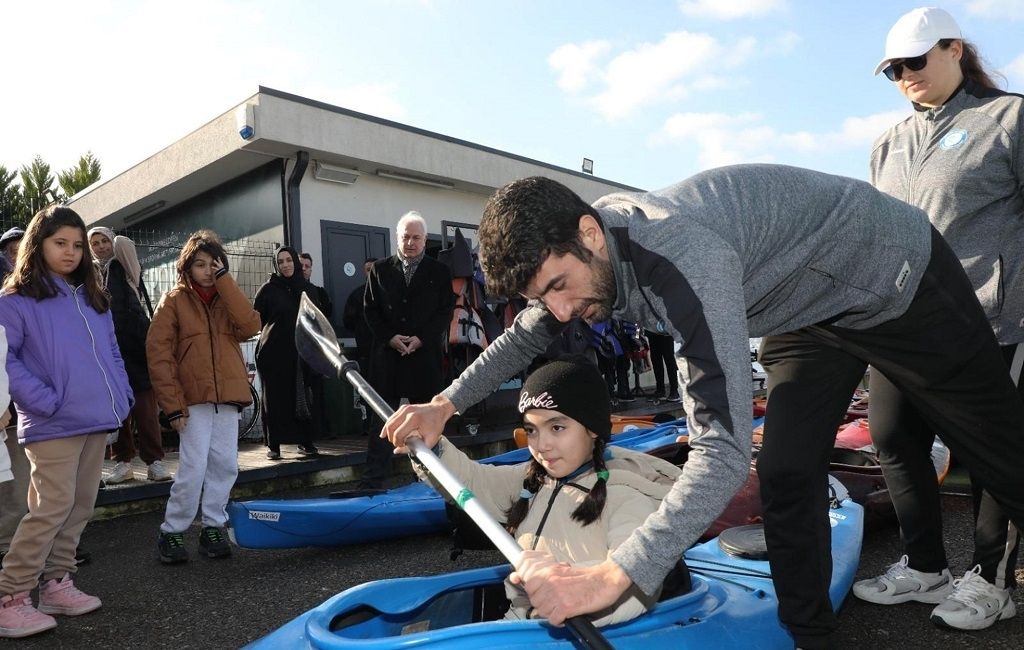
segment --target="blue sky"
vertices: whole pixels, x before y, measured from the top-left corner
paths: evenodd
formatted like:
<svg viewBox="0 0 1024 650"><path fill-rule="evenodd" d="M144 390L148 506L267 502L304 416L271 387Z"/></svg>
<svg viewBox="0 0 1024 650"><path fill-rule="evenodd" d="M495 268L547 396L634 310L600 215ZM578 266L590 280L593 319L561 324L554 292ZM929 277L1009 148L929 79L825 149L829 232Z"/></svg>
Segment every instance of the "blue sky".
<svg viewBox="0 0 1024 650"><path fill-rule="evenodd" d="M442 0L125 2L93 1L6 4L0 27L0 50L8 67L7 92L0 106L0 162L12 169L39 153L57 169L71 165L87 149L101 158L106 178L142 160L247 98L260 84L578 170L583 157L593 158L598 176L653 190L706 168L743 161L780 162L864 178L871 140L910 110L891 83L872 74L893 21L920 3L876 0L678 0L619 2L571 0ZM944 4L992 66L1006 75L1010 91L1024 91L1024 0L947 0Z"/></svg>

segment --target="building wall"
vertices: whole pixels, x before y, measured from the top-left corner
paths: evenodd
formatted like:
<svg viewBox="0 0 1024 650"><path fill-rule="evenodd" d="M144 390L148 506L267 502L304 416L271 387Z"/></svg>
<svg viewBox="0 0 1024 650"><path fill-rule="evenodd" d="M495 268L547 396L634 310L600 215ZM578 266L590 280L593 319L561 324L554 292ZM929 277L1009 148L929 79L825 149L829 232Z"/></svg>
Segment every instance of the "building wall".
<svg viewBox="0 0 1024 650"><path fill-rule="evenodd" d="M201 194L144 222L139 229L129 232L135 241L147 286L154 300L177 283L176 260L187 237L196 230L210 228L219 235L229 254L229 262L236 279L251 298L272 269L272 257L275 243L283 242L282 161L270 162L259 168Z"/></svg>
<svg viewBox="0 0 1024 650"><path fill-rule="evenodd" d="M327 221L384 227L390 230L389 253L395 253L394 228L399 218L411 209L419 212L427 222L429 234L441 236L441 221L453 221L478 224L489 194L450 189L443 189L383 178L370 174L362 174L354 184L346 185L315 179L311 163L300 186L302 210L301 249L312 254L317 261L322 257L321 222ZM324 282L322 264L316 263L312 278L315 283L322 286ZM358 268L363 262L359 260L351 260Z"/></svg>

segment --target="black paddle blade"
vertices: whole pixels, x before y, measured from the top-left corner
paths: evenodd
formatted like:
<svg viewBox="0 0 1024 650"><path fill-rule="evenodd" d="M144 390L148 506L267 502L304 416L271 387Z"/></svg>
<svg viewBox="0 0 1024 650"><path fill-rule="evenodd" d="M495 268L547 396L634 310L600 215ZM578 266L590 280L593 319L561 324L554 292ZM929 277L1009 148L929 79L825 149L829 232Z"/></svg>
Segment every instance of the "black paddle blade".
<svg viewBox="0 0 1024 650"><path fill-rule="evenodd" d="M339 377L346 360L330 323L304 292L301 296L295 331L295 343L298 354L314 371L327 377Z"/></svg>

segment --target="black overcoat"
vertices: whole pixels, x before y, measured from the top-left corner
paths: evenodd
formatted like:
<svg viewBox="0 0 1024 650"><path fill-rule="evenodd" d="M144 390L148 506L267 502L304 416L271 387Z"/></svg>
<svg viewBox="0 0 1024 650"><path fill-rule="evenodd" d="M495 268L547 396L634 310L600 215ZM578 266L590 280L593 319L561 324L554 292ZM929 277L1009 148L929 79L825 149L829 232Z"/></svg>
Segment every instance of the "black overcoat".
<svg viewBox="0 0 1024 650"><path fill-rule="evenodd" d="M395 255L375 262L369 275L364 296L364 317L373 335L369 380L379 394L394 407L403 396L414 403L427 402L442 389L442 357L455 299L450 272L446 266L428 256L423 258L407 287L400 257ZM403 357L388 344L395 334L418 336L424 347Z"/></svg>
<svg viewBox="0 0 1024 650"><path fill-rule="evenodd" d="M136 292L131 287L125 271L121 263L115 259L110 262L107 272L106 288L111 298L110 307L115 329L115 335L132 391L145 391L151 388L145 348L146 337L150 322Z"/></svg>

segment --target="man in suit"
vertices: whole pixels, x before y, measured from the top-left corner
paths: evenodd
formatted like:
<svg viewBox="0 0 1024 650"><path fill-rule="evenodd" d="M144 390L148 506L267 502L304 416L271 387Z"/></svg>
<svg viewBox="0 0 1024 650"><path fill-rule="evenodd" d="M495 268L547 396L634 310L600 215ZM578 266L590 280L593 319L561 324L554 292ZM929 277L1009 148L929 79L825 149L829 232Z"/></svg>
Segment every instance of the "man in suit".
<svg viewBox="0 0 1024 650"><path fill-rule="evenodd" d="M304 367L304 381L309 388L313 398L310 407L312 411L315 435L321 436L330 430L327 416L324 380L322 376L308 368ZM299 254L303 277L313 289L309 294L316 306L329 320L333 322L333 304L326 289L311 282L313 259L311 254L304 252Z"/></svg>
<svg viewBox="0 0 1024 650"><path fill-rule="evenodd" d="M370 271L364 296L364 317L374 335L370 356L369 382L391 408L397 408L401 399L406 398L412 403L427 401L442 388L442 353L454 305L451 274L446 266L425 255L427 230L425 220L417 212L409 212L400 219L396 228L398 254L375 262ZM385 440L369 435L367 461L362 486L376 489L390 473L393 447ZM374 434L382 423L375 419Z"/></svg>
<svg viewBox="0 0 1024 650"><path fill-rule="evenodd" d="M315 298L316 306L330 321L333 317L333 306L326 288L311 283L311 276L313 264L313 259L311 254L303 252L299 256L301 261L303 276L314 288L315 296L310 297Z"/></svg>

